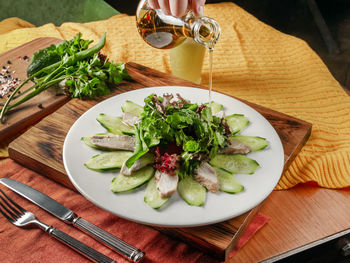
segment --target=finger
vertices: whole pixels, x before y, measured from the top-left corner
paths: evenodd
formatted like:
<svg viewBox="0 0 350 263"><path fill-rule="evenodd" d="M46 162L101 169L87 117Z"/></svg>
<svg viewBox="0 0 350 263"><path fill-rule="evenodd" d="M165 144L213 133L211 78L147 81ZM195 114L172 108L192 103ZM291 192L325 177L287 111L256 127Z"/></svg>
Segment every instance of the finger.
<svg viewBox="0 0 350 263"><path fill-rule="evenodd" d="M169 4L169 0L158 0L159 5L163 12L167 15L171 15L171 13Z"/></svg>
<svg viewBox="0 0 350 263"><path fill-rule="evenodd" d="M204 5L206 0L192 0L192 10L194 11L195 15L199 16L203 16Z"/></svg>
<svg viewBox="0 0 350 263"><path fill-rule="evenodd" d="M160 8L159 4L157 0L150 0L148 1L150 8L155 9L160 9Z"/></svg>
<svg viewBox="0 0 350 263"><path fill-rule="evenodd" d="M169 0L170 10L172 15L174 16L181 17L185 15L187 10L188 4L188 0Z"/></svg>

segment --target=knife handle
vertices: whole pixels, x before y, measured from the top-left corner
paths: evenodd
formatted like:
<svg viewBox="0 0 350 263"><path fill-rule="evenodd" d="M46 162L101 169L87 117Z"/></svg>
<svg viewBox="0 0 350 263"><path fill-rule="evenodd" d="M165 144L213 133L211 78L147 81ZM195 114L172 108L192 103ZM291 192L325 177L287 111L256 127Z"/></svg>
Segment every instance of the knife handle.
<svg viewBox="0 0 350 263"><path fill-rule="evenodd" d="M139 262L144 258L145 253L133 246L120 239L105 231L93 224L80 217L78 217L73 221L73 225L91 236L97 240L102 242L112 249L116 251L128 259L134 262Z"/></svg>
<svg viewBox="0 0 350 263"><path fill-rule="evenodd" d="M74 238L67 234L53 227L49 227L46 231L60 241L66 244L84 256L95 262L102 263L115 263L117 262L105 255L104 255L92 248Z"/></svg>

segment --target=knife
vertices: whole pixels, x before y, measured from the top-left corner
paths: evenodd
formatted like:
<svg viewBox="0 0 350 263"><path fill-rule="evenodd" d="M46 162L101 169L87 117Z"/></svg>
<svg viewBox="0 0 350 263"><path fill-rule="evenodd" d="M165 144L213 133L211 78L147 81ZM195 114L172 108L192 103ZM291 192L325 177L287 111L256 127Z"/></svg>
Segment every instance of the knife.
<svg viewBox="0 0 350 263"><path fill-rule="evenodd" d="M128 259L134 262L139 262L144 258L145 253L131 245L94 225L91 223L80 217L72 211L48 196L29 186L15 180L7 178L2 178L0 181L1 183L9 188L47 211L62 220L66 223L71 224L94 238L102 243L106 245Z"/></svg>

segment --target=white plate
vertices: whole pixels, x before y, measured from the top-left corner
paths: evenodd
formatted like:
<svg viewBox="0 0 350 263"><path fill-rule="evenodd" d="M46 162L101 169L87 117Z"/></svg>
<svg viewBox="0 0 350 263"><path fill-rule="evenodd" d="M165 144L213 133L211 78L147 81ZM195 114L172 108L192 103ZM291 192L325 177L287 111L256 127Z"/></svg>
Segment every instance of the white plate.
<svg viewBox="0 0 350 263"><path fill-rule="evenodd" d="M237 178L245 188L243 192L236 194L231 194L220 192L214 194L208 192L205 205L201 207L190 206L182 200L178 194L174 194L165 207L158 210L153 209L143 202L145 186L131 192L120 194L114 194L109 189L111 180L118 172L108 172L102 173L89 170L83 164L100 151L87 147L81 140L82 137L106 131L95 119L101 113L118 116L122 115L121 106L127 99L144 106L143 99L152 93L159 95L166 93L180 94L184 98L199 103L208 102L208 90L186 87L164 86L136 90L121 94L108 99L96 105L83 114L72 126L65 139L63 150L63 160L65 168L71 181L81 194L98 206L114 214L127 219L145 224L170 227L184 227L211 224L226 220L241 215L254 207L264 200L271 192L280 179L284 163L284 154L282 145L279 137L274 129L262 115L247 105L231 97L216 92L212 92L212 100L224 105L226 115L235 113L244 114L251 122L240 134L265 137L269 143L269 147L261 151L247 154L249 157L255 159L260 165L255 173L251 175L237 174Z"/></svg>

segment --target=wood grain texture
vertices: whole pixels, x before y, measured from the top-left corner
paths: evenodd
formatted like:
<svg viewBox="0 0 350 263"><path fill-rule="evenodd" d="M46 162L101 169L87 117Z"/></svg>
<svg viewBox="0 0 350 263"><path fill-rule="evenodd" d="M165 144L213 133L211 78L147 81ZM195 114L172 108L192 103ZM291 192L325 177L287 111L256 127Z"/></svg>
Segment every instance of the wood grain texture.
<svg viewBox="0 0 350 263"><path fill-rule="evenodd" d="M293 254L293 250L297 249L301 249L305 246L329 237L346 230L350 230L350 189L338 190L326 189L311 185L297 186L287 191L273 191L266 201L260 212L270 217L269 223L260 231L253 236L248 245L241 248L230 262L247 263L259 262L276 257L281 257L288 253Z"/></svg>
<svg viewBox="0 0 350 263"><path fill-rule="evenodd" d="M113 92L112 94L98 100L91 101L84 101L73 99L68 102L55 112L48 116L10 144L9 149L10 157L23 165L49 177L58 182L71 188L73 187L68 178L63 167L62 158L62 149L65 136L71 126L79 116L91 107L100 101L108 97L128 91L141 88L153 86L176 85L198 87L200 86L151 69L134 63L128 63L127 68L130 74L133 78L133 81L121 83ZM247 213L236 218L220 223L208 226L196 228L157 228L161 231L165 233L181 239L188 243L214 255L221 260L226 260L248 224L254 217L260 208L260 205ZM246 103L254 108L265 116L275 128L283 143L285 154L285 162L287 167L299 150L307 140L311 130L311 124L275 111L247 102Z"/></svg>
<svg viewBox="0 0 350 263"><path fill-rule="evenodd" d="M41 119L51 113L64 104L69 100L66 96L57 96L52 92L46 91L39 94L39 95L17 107L14 111L10 111L8 115L5 118L5 123L0 124L0 140L1 140L14 134L29 126L34 124ZM16 48L0 54L0 66L10 66L11 77L18 78L23 81L27 78L26 72L29 62L22 59L25 56L31 57L34 52L38 50L60 42L61 40L54 38L39 38L34 40ZM22 92L29 88L33 83L26 83L21 90ZM3 103L7 96L0 100ZM6 62L11 61L10 65ZM39 103L42 107L38 107Z"/></svg>

